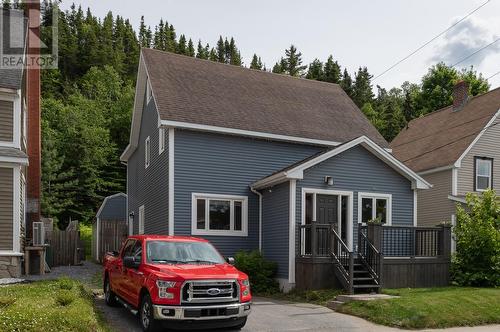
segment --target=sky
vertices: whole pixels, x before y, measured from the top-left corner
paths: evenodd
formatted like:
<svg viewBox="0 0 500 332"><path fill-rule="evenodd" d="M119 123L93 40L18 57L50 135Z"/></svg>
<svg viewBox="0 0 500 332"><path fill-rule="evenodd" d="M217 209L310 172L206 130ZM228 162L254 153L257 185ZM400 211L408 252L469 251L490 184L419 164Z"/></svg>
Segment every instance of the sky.
<svg viewBox="0 0 500 332"><path fill-rule="evenodd" d="M62 9L68 9L74 3L85 8L90 7L94 15L102 17L109 11L130 19L134 27L138 27L142 15L153 30L161 18L174 25L178 35L183 34L197 43L199 39L214 46L219 36L234 37L243 57L244 64L248 66L254 53L261 57L266 66L270 69L284 54L284 50L293 43L302 54L304 65L317 58L324 62L330 54L352 74L361 66L367 66L370 73L376 76L452 25L488 0L353 0L349 1L319 0L255 0L251 1L233 0L144 0L140 1L122 0L79 0L71 1L63 0ZM405 81L418 83L430 66L441 60L451 66L486 45L500 38L500 0L490 0L484 7L389 72L374 80L373 84L388 88L399 86ZM500 71L500 40L494 44L459 64L457 68L472 66L487 77ZM489 80L492 88L500 87L500 73Z"/></svg>

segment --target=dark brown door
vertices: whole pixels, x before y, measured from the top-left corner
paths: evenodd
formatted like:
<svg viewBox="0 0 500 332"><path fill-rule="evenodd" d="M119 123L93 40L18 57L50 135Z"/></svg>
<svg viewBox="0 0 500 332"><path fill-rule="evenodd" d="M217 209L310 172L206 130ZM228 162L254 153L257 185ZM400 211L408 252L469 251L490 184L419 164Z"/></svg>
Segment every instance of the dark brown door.
<svg viewBox="0 0 500 332"><path fill-rule="evenodd" d="M317 222L323 224L330 223L335 225L335 229L338 229L338 197L333 195L319 195L318 193L316 204L316 218Z"/></svg>

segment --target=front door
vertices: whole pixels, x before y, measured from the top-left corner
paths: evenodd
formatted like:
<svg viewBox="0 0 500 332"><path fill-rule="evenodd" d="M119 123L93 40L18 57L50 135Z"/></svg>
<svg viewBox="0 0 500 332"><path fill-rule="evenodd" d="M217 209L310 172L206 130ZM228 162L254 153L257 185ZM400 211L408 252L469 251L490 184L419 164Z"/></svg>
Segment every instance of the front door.
<svg viewBox="0 0 500 332"><path fill-rule="evenodd" d="M321 224L327 224L327 223L335 225L335 229L338 229L338 196L334 195L324 195L318 194L316 197L316 221Z"/></svg>

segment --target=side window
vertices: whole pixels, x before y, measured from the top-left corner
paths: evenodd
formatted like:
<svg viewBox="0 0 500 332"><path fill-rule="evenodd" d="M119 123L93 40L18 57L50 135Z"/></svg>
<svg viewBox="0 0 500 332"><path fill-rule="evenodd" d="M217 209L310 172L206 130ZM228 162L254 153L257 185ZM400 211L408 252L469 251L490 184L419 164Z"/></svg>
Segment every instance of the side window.
<svg viewBox="0 0 500 332"><path fill-rule="evenodd" d="M136 261L142 261L142 242L140 241L135 241L135 243L131 251L131 252L130 256L134 257Z"/></svg>
<svg viewBox="0 0 500 332"><path fill-rule="evenodd" d="M122 251L121 256L122 258L126 256L130 256L132 249L133 248L136 241L132 239L128 239Z"/></svg>
<svg viewBox="0 0 500 332"><path fill-rule="evenodd" d="M474 180L475 186L474 190L479 192L484 191L492 187L493 183L492 184L493 172L493 159L484 157L475 157Z"/></svg>

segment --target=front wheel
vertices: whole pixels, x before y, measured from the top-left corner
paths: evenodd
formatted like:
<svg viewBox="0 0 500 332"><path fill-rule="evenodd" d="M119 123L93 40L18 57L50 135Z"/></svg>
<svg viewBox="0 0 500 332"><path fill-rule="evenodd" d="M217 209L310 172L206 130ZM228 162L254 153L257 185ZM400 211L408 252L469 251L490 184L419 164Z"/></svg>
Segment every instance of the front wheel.
<svg viewBox="0 0 500 332"><path fill-rule="evenodd" d="M104 291L105 301L107 305L113 307L117 306L118 303L116 299L116 295L111 289L110 283L108 277L106 277L104 284Z"/></svg>
<svg viewBox="0 0 500 332"><path fill-rule="evenodd" d="M141 326L143 331L147 332L156 331L159 326L159 322L154 319L153 306L150 295L149 294L145 294L142 299L139 314Z"/></svg>

